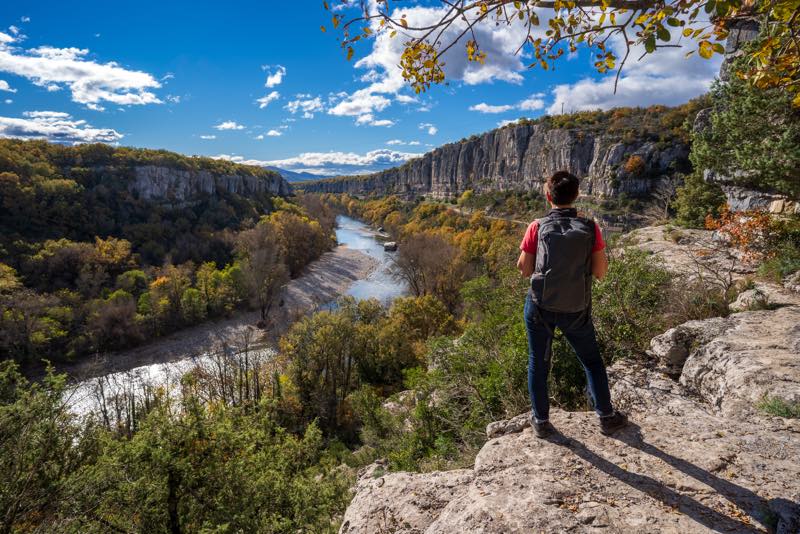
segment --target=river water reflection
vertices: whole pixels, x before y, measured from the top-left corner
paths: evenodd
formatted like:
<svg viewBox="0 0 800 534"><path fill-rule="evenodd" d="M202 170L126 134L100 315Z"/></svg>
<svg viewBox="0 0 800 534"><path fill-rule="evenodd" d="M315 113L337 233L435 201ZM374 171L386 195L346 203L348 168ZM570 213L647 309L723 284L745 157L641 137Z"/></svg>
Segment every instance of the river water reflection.
<svg viewBox="0 0 800 534"><path fill-rule="evenodd" d="M384 304L389 304L394 299L407 293L407 288L405 284L395 279L391 274L392 258L397 252L385 252L383 246L383 242L379 234L360 221L344 216L338 216L337 221L336 237L339 243L348 247L362 252L378 260L378 267L364 279L356 281L348 290L347 295L360 299L376 298Z"/></svg>

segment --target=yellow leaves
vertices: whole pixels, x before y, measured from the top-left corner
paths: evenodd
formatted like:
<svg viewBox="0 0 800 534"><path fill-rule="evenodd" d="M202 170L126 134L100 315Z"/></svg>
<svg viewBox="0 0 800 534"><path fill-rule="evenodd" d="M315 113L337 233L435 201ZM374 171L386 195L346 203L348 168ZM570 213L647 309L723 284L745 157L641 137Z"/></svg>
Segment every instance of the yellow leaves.
<svg viewBox="0 0 800 534"><path fill-rule="evenodd" d="M339 27L340 20L340 17L337 15L333 15L332 18L332 24L335 30L336 29Z"/></svg>
<svg viewBox="0 0 800 534"><path fill-rule="evenodd" d="M354 53L354 51L353 47L348 47L347 54L347 59L349 62L352 58Z"/></svg>
<svg viewBox="0 0 800 534"><path fill-rule="evenodd" d="M691 28L686 28L682 31L682 35L685 37L688 37L692 35L693 31L693 29Z"/></svg>
<svg viewBox="0 0 800 534"><path fill-rule="evenodd" d="M711 44L707 41L700 41L698 52L701 57L705 59L710 59L713 55L713 48Z"/></svg>
<svg viewBox="0 0 800 534"><path fill-rule="evenodd" d="M322 33L326 33L326 28L323 24L322 26L321 24L320 29Z"/></svg>

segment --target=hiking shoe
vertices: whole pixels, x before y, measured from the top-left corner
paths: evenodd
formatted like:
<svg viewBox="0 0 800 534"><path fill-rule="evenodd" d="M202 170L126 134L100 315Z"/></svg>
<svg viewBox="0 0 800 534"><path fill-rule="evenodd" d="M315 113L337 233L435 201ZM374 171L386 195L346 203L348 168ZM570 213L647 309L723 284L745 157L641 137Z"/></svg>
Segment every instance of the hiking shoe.
<svg viewBox="0 0 800 534"><path fill-rule="evenodd" d="M627 416L623 413L615 410L612 415L605 417L600 417L600 430L603 435L610 435L627 425L628 421Z"/></svg>
<svg viewBox="0 0 800 534"><path fill-rule="evenodd" d="M538 422L531 416L531 425L533 429L534 434L539 438L546 438L550 436L555 433L555 429L552 424L548 421Z"/></svg>

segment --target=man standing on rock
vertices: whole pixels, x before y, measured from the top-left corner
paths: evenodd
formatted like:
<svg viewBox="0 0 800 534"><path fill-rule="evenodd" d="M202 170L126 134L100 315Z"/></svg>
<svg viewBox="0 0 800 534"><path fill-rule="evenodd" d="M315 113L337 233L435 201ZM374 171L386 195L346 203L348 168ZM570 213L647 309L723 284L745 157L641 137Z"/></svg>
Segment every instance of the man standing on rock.
<svg viewBox="0 0 800 534"><path fill-rule="evenodd" d="M531 424L537 437L544 438L555 432L549 420L548 376L555 328L559 328L576 353L586 372L589 390L600 421L600 431L607 436L627 424L626 416L612 407L606 369L600 353L591 314L591 292L593 276L600 279L606 275L608 267L605 245L599 227L594 221L580 217L573 205L579 193L579 178L566 171L558 171L549 178L545 185L546 197L552 208L548 215L531 223L520 246L521 252L516 268L531 282L525 303L524 312L529 348L528 385L532 406Z"/></svg>

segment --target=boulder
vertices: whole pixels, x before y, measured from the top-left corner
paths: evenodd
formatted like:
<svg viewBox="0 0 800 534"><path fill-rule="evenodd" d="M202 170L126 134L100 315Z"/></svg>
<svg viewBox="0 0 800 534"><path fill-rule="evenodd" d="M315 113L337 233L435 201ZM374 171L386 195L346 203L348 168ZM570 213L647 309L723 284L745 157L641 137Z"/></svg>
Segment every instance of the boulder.
<svg viewBox="0 0 800 534"><path fill-rule="evenodd" d="M680 383L723 414L732 417L742 416L754 412L759 401L765 397L778 398L791 403L800 402L800 306L788 306L773 310L752 311L734 314L724 320L726 327L716 332L712 331L705 333L701 339L696 339L695 346L687 358L680 375Z"/></svg>

